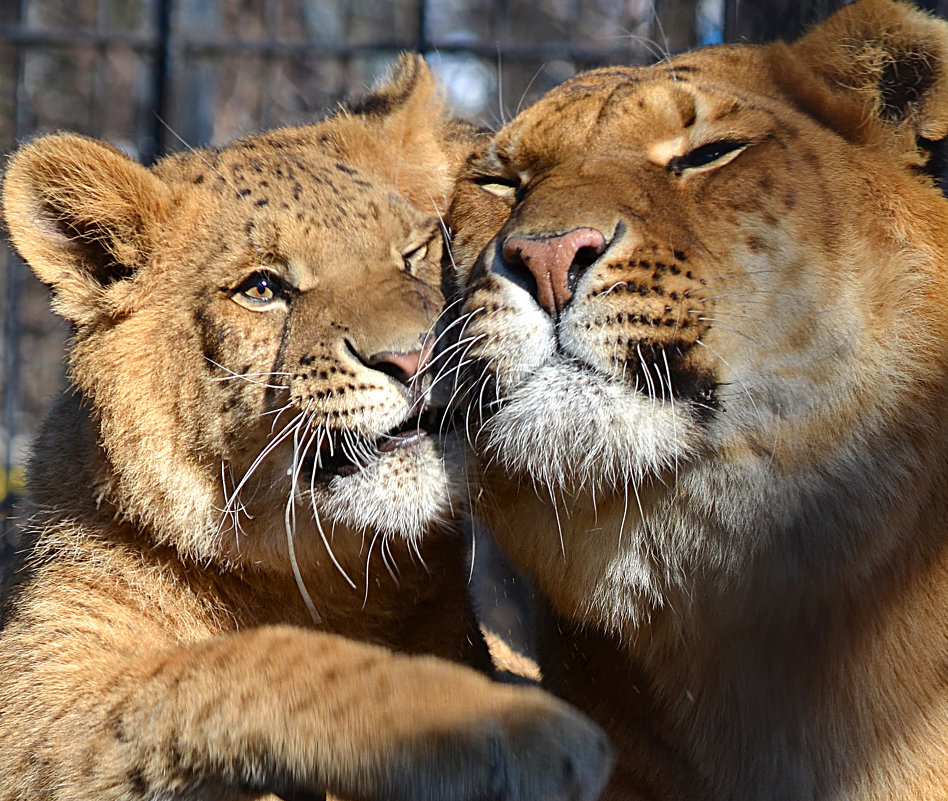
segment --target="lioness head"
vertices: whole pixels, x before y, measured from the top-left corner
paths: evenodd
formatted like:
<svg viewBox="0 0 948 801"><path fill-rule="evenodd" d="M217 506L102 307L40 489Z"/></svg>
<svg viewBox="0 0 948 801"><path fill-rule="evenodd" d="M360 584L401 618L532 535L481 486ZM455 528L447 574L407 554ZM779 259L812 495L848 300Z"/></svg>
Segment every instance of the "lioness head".
<svg viewBox="0 0 948 801"><path fill-rule="evenodd" d="M412 537L452 515L455 480L443 464L437 421L426 408L430 382L428 363L437 315L442 307L440 215L468 143L445 116L431 76L421 58L405 56L389 85L321 123L248 137L223 148L193 151L146 169L105 144L71 135L42 137L14 155L4 180L4 215L13 243L40 278L53 288L55 309L75 325L68 370L76 391L50 419L45 436L77 449L99 443L88 476L62 476L61 488L37 481L32 491L38 507L83 506L91 482L101 514L148 527L155 537L199 558L260 562L285 549L283 531L296 531L299 557L338 527L362 533ZM59 475L56 465L43 464L35 475Z"/></svg>
<svg viewBox="0 0 948 801"><path fill-rule="evenodd" d="M895 545L876 534L884 519L924 500L944 459L930 451L928 438L944 436L948 273L948 207L926 172L932 142L948 134L948 41L944 25L900 3L866 0L845 10L794 45L710 47L645 68L602 68L568 80L506 126L470 165L451 210L466 320L460 324L468 401L489 523L565 612L619 626L697 577L733 582L755 574L746 568L775 547L781 555L771 579L834 570L843 556L858 573Z"/></svg>

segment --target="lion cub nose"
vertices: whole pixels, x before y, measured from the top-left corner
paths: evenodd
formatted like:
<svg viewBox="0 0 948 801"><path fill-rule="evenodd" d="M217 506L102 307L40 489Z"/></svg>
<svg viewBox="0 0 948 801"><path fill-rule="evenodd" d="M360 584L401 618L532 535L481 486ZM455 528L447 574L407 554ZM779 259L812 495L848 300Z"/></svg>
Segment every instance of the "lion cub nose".
<svg viewBox="0 0 948 801"><path fill-rule="evenodd" d="M422 371L429 360L431 355L431 347L426 346L421 349L413 351L400 353L391 351L382 351L369 356L366 362L368 366L392 376L401 383L407 385Z"/></svg>
<svg viewBox="0 0 948 801"><path fill-rule="evenodd" d="M604 234L592 228L578 228L559 236L539 237L513 236L506 240L503 247L503 259L513 270L522 264L533 276L536 283L536 300L550 315L556 315L566 306L572 295L572 289L580 274L604 252L606 245Z"/></svg>

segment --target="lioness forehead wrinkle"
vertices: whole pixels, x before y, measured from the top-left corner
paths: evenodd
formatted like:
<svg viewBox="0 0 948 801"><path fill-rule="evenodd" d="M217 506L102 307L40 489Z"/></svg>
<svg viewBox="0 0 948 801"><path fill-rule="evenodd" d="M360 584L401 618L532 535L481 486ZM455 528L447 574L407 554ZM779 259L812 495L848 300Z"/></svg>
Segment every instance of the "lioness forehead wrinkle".
<svg viewBox="0 0 948 801"><path fill-rule="evenodd" d="M704 47L649 67L608 67L575 75L504 125L464 168L450 211L459 312L457 406L473 453L469 473L476 514L536 589L537 640L544 685L597 718L618 745L619 767L603 797L776 801L948 798L948 699L941 671L948 645L948 206L939 184L948 125L948 23L893 0L858 0L811 29L798 43Z"/></svg>

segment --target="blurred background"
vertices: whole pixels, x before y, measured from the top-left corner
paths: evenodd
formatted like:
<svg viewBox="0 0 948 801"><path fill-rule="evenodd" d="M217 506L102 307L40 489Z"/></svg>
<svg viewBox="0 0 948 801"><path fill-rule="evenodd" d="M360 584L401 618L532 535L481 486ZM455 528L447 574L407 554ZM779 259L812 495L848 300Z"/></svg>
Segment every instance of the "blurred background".
<svg viewBox="0 0 948 801"><path fill-rule="evenodd" d="M0 149L5 157L18 143L39 133L67 129L108 140L144 163L183 147L220 144L238 136L274 126L312 121L345 95L361 93L381 76L400 50L423 51L445 84L450 102L459 115L495 128L554 85L580 70L607 63L645 64L700 44L794 38L807 26L845 4L840 0L0 0ZM63 347L69 329L49 313L46 291L4 245L0 244L0 565L14 538L4 535L17 511L13 500L22 487L23 467L29 442L51 395L63 386ZM930 0L920 5L945 16L948 0Z"/></svg>

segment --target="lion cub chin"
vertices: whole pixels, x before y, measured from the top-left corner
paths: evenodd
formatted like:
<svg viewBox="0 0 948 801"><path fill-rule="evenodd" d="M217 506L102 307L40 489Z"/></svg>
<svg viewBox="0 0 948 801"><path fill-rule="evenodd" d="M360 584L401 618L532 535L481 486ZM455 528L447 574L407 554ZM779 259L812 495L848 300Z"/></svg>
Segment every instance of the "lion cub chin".
<svg viewBox="0 0 948 801"><path fill-rule="evenodd" d="M445 462L454 459L429 402L433 325L442 306L440 216L473 137L446 117L424 61L406 55L389 84L317 125L273 131L222 147L170 157L149 171L103 143L67 134L40 138L13 155L3 186L3 214L14 246L53 292L54 308L73 324L68 388L51 411L35 446L29 476L25 547L5 589L0 637L0 799L245 799L271 793L293 799L331 793L352 799L594 799L610 766L610 749L599 727L542 691L501 686L458 662L488 670L487 653L466 600L463 551L454 523L460 500Z"/></svg>

